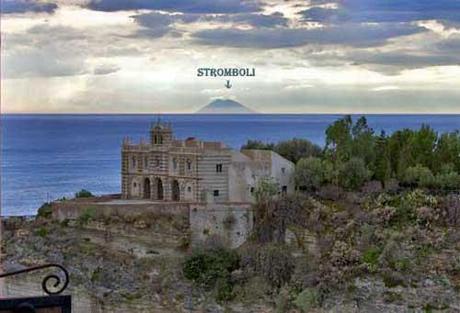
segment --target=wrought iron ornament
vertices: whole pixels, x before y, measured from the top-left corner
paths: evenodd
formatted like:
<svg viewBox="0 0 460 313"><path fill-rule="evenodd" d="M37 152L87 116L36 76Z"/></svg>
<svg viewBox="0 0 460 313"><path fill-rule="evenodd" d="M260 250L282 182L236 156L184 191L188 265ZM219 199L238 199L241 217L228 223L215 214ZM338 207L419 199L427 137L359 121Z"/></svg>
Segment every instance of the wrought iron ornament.
<svg viewBox="0 0 460 313"><path fill-rule="evenodd" d="M42 288L45 293L49 295L56 295L61 293L65 290L69 283L69 273L62 265L58 264L50 263L52 264L46 264L38 266L28 268L21 270L10 272L0 274L0 278L3 278L16 275L53 267L58 268L64 273L65 280L63 282L58 275L54 274L50 274L44 277L42 281ZM54 291L50 290L48 286L52 286L52 288L59 288Z"/></svg>

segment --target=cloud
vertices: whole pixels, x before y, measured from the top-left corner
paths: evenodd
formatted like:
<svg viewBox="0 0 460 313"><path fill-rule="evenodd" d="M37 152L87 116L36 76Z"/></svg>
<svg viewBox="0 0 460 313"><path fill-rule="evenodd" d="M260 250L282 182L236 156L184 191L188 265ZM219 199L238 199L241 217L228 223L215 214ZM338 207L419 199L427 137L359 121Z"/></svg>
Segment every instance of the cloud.
<svg viewBox="0 0 460 313"><path fill-rule="evenodd" d="M413 25L403 24L380 24L374 25L347 24L340 26L333 26L309 29L305 28L280 28L272 29L264 28L247 30L237 29L227 29L221 28L198 31L192 35L199 44L263 49L291 47L301 46L309 44L328 45L340 45L356 47L365 47L378 46L384 44L388 39L417 33L425 30L424 28Z"/></svg>
<svg viewBox="0 0 460 313"><path fill-rule="evenodd" d="M4 78L54 77L70 76L83 74L86 73L84 52L80 49L72 49L73 44L85 39L85 35L71 27L59 26L51 26L47 24L41 24L28 29L24 32L11 34L7 33L5 34L7 46L3 55L3 72Z"/></svg>
<svg viewBox="0 0 460 313"><path fill-rule="evenodd" d="M292 85L288 85L283 88L286 90L299 90L312 88L315 86L311 84L304 84L300 83L298 84Z"/></svg>
<svg viewBox="0 0 460 313"><path fill-rule="evenodd" d="M93 69L90 65L98 63L88 62L91 58L135 55L140 53L138 49L129 44L129 39L124 39L123 46L118 39L106 34L96 34L88 29L82 31L71 27L45 24L39 24L23 32L9 33L3 33L7 47L2 54L2 70L3 78L58 77L79 75L91 73L98 74L107 74L114 71L114 66L109 69L108 65L102 65Z"/></svg>
<svg viewBox="0 0 460 313"><path fill-rule="evenodd" d="M287 26L288 20L281 12L276 12L269 15L265 14L244 13L227 15L222 15L218 16L208 17L207 20L216 21L226 23L246 24L255 27L266 27L268 28L280 26Z"/></svg>
<svg viewBox="0 0 460 313"><path fill-rule="evenodd" d="M445 39L437 43L435 47L441 51L442 51L450 55L454 55L456 56L460 55L460 35L456 34L458 35L452 35Z"/></svg>
<svg viewBox="0 0 460 313"><path fill-rule="evenodd" d="M177 14L161 13L157 11L153 12L135 15L131 17L142 27L137 33L139 35L154 38L159 38L171 32L175 31L174 24L179 23L209 22L226 23L248 25L257 28L268 28L280 26L286 26L288 21L281 13L277 12L269 15L254 13L222 14L224 15L207 14L189 13Z"/></svg>
<svg viewBox="0 0 460 313"><path fill-rule="evenodd" d="M371 91L379 92L384 91L400 90L401 88L398 86L389 85L387 86L383 86L372 88Z"/></svg>
<svg viewBox="0 0 460 313"><path fill-rule="evenodd" d="M153 13L149 13L133 16L134 20L143 27L138 32L138 34L143 35L154 38L158 38L163 36L172 30L170 25L174 23L176 18L171 15L154 12Z"/></svg>
<svg viewBox="0 0 460 313"><path fill-rule="evenodd" d="M64 51L58 51L53 47L47 47L42 49L37 50L19 51L3 56L3 63L5 64L2 68L2 74L4 78L19 78L42 77L51 77L72 76L86 73L84 65L84 60Z"/></svg>
<svg viewBox="0 0 460 313"><path fill-rule="evenodd" d="M173 24L176 23L190 23L194 22L202 16L199 14L171 14L155 12L133 15L132 17L142 28L138 30L137 34L143 36L154 38L162 37L170 32L174 31Z"/></svg>
<svg viewBox="0 0 460 313"><path fill-rule="evenodd" d="M260 3L255 0L181 0L92 0L87 7L93 10L106 11L138 10L142 9L167 11L172 12L197 13L231 13L252 12L259 11L261 7Z"/></svg>
<svg viewBox="0 0 460 313"><path fill-rule="evenodd" d="M424 54L408 53L396 51L383 53L382 52L378 53L366 51L355 51L347 54L344 58L357 65L367 64L394 67L389 69L380 68L381 71L386 71L389 73L396 71L396 73L403 69L410 69L434 66L443 66L460 64L460 56L454 54L436 53L435 51L427 52Z"/></svg>
<svg viewBox="0 0 460 313"><path fill-rule="evenodd" d="M349 22L373 22L377 23L386 22L408 22L424 20L460 21L460 2L456 0L419 0L415 1L401 0L384 1L378 0L348 0L346 1L330 1L338 5L337 9L333 8L315 7L300 12L303 16L305 20L326 23Z"/></svg>
<svg viewBox="0 0 460 313"><path fill-rule="evenodd" d="M55 3L43 2L31 0L1 0L1 13L3 14L22 13L33 12L37 13L41 12L48 13L53 13L57 9L57 5Z"/></svg>
<svg viewBox="0 0 460 313"><path fill-rule="evenodd" d="M105 75L109 74L114 73L120 70L120 67L116 66L118 65L108 64L103 64L96 67L93 72L94 75Z"/></svg>

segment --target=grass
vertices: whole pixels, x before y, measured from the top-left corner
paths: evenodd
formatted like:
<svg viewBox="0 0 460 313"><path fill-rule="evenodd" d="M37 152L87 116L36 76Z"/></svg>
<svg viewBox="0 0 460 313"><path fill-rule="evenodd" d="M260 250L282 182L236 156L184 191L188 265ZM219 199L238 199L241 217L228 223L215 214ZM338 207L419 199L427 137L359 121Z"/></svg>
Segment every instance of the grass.
<svg viewBox="0 0 460 313"><path fill-rule="evenodd" d="M371 272L373 272L377 271L378 267L379 259L381 252L381 248L377 247L369 247L362 255L362 262L364 262L368 267Z"/></svg>

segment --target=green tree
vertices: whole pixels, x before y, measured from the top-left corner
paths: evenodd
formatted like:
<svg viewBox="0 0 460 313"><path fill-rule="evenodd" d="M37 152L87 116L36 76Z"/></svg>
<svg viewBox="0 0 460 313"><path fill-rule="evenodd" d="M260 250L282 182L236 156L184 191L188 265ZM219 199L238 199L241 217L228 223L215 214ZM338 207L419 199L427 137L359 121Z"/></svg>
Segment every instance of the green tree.
<svg viewBox="0 0 460 313"><path fill-rule="evenodd" d="M456 130L458 131L448 133L444 133L440 136L439 136L435 150L435 155L434 160L435 162L433 170L436 172L440 171L443 165L450 163L453 164L453 170L460 174L460 131Z"/></svg>
<svg viewBox="0 0 460 313"><path fill-rule="evenodd" d="M322 185L326 183L331 181L333 173L333 166L329 161L314 157L309 157L307 158L303 158L298 161L296 165L294 177L296 185L300 187L304 188L308 190L316 190Z"/></svg>
<svg viewBox="0 0 460 313"><path fill-rule="evenodd" d="M403 129L393 133L388 140L388 148L391 167L391 171L397 178L402 178L406 169L411 166L416 164L412 158L411 146L410 142L413 135L413 131L409 129Z"/></svg>
<svg viewBox="0 0 460 313"><path fill-rule="evenodd" d="M355 190L362 186L371 176L370 171L366 167L365 163L362 159L353 157L348 161L340 165L339 172L339 183L343 188L351 190Z"/></svg>
<svg viewBox="0 0 460 313"><path fill-rule="evenodd" d="M391 176L391 166L389 149L388 144L388 140L386 136L384 131L382 131L380 136L376 139L375 154L374 173L375 179L381 182L382 186L385 187L385 183Z"/></svg>
<svg viewBox="0 0 460 313"><path fill-rule="evenodd" d="M373 163L375 158L375 149L374 151L375 141L374 133L373 129L368 126L366 116L361 116L352 127L352 156L362 158L367 166Z"/></svg>
<svg viewBox="0 0 460 313"><path fill-rule="evenodd" d="M274 152L275 151L282 156L287 159L293 162L293 163L297 163L301 158L309 157L314 156L312 157L317 157L321 155L321 148L317 145L305 139L294 138L286 141L279 142L274 148Z"/></svg>
<svg viewBox="0 0 460 313"><path fill-rule="evenodd" d="M274 146L276 146L272 143L266 143L262 141L258 140L248 140L241 148L241 150L248 149L267 150L274 150Z"/></svg>
<svg viewBox="0 0 460 313"><path fill-rule="evenodd" d="M416 163L429 168L429 169L433 169L434 157L434 152L437 138L437 134L429 125L423 124L419 130L414 132L414 134L410 143L411 147L412 158Z"/></svg>
<svg viewBox="0 0 460 313"><path fill-rule="evenodd" d="M336 121L326 129L326 152L333 161L335 163L339 162L346 161L351 157L352 149L352 138L351 134L352 120L350 115L348 115L343 118Z"/></svg>
<svg viewBox="0 0 460 313"><path fill-rule="evenodd" d="M94 195L89 191L85 189L81 189L79 192L75 193L75 198L87 198L94 197Z"/></svg>
<svg viewBox="0 0 460 313"><path fill-rule="evenodd" d="M271 201L275 195L279 194L279 186L271 177L267 177L259 180L254 191L254 195L256 200L258 203Z"/></svg>

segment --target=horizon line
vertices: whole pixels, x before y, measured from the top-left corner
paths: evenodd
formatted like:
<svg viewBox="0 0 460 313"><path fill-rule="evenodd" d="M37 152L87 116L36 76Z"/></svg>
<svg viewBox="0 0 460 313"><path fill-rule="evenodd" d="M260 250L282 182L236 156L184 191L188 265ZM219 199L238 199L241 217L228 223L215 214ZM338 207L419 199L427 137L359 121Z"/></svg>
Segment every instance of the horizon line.
<svg viewBox="0 0 460 313"><path fill-rule="evenodd" d="M182 113L178 112L150 112L152 113L146 112L0 112L0 115L83 115L154 115L192 115L215 116L229 115L238 116L273 115L460 115L460 111L458 112L435 112L431 113L427 112L281 112L272 112L274 113L266 112L242 113L200 113L186 112Z"/></svg>

